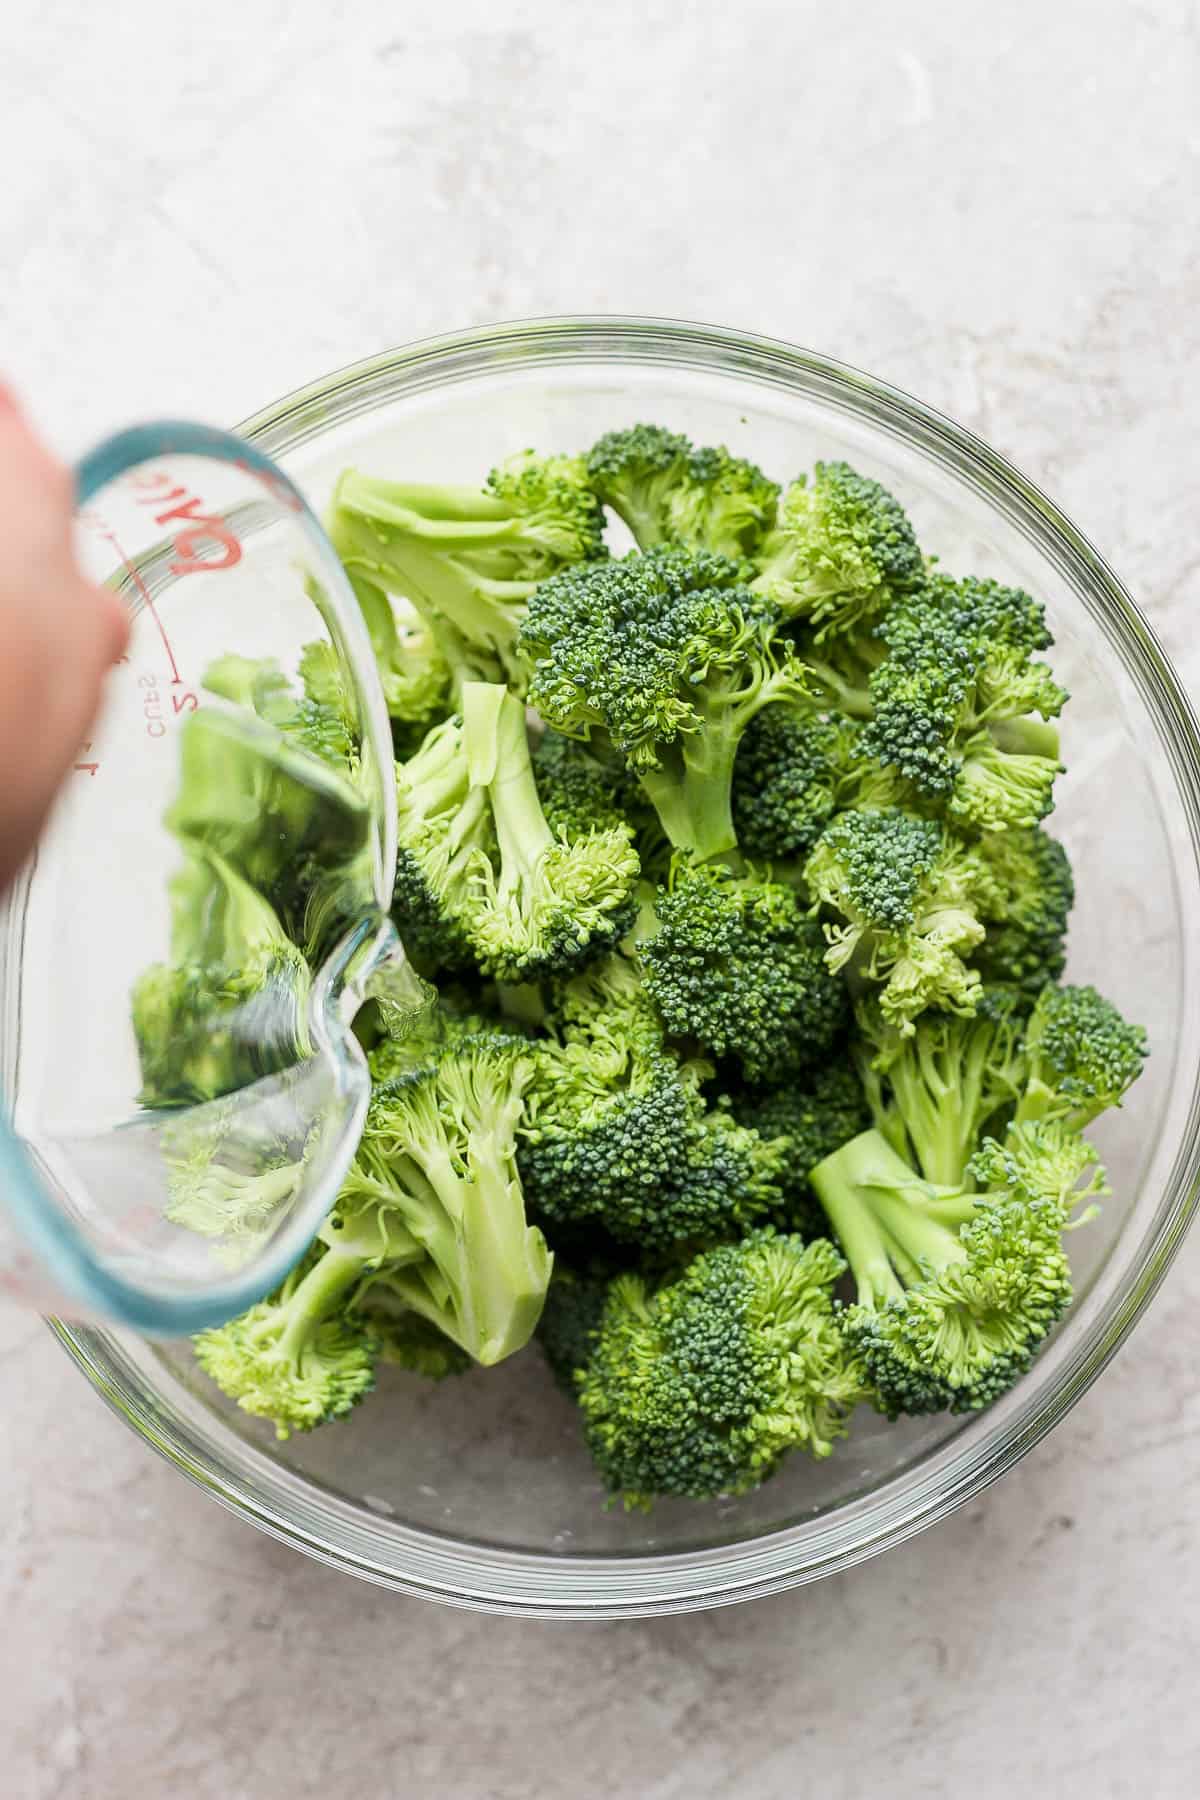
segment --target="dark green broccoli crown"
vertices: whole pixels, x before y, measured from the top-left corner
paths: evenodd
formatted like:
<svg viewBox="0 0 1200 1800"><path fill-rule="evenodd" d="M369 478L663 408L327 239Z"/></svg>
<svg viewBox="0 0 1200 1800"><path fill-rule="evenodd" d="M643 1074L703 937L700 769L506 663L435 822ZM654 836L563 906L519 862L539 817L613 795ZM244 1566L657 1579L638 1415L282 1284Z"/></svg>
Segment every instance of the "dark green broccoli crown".
<svg viewBox="0 0 1200 1800"><path fill-rule="evenodd" d="M610 768L599 762L577 741L548 728L532 753L538 791L547 823L555 836L572 838L586 835L592 829L625 825L633 804L634 786L624 768Z"/></svg>
<svg viewBox="0 0 1200 1800"><path fill-rule="evenodd" d="M844 461L817 462L812 490L828 530L839 529L862 544L883 581L897 593L920 582L923 574L923 560L911 523L898 501L881 483L858 472Z"/></svg>
<svg viewBox="0 0 1200 1800"><path fill-rule="evenodd" d="M696 1256L678 1280L652 1294L638 1276L619 1276L613 1283L578 1396L592 1453L610 1489L636 1505L660 1494L702 1499L724 1492L745 1493L770 1475L790 1449L803 1447L816 1456L828 1455L862 1392L860 1375L843 1350L834 1320L832 1289L846 1266L827 1240L804 1246L800 1240L762 1232Z"/></svg>
<svg viewBox="0 0 1200 1800"><path fill-rule="evenodd" d="M829 1047L846 1014L845 990L826 967L821 929L805 914L793 890L780 884L735 878L725 866L709 864L681 870L670 888L660 890L656 902L657 930L639 946L645 984L671 1037L696 1041L718 1057L735 1057L750 1081L775 1080L818 1059Z"/></svg>
<svg viewBox="0 0 1200 1800"><path fill-rule="evenodd" d="M735 765L732 807L740 850L751 857L786 858L807 853L836 809L836 794L844 748L845 722L829 714L807 714L786 706L767 706L750 722L742 739Z"/></svg>
<svg viewBox="0 0 1200 1800"><path fill-rule="evenodd" d="M989 931L974 960L985 982L1006 984L1028 996L1031 1002L1048 982L1060 979L1066 962L1065 935L1076 892L1069 858L1062 844L1039 828L986 833L978 846L986 868L995 883L995 893L983 910Z"/></svg>
<svg viewBox="0 0 1200 1800"><path fill-rule="evenodd" d="M558 1260L552 1277L536 1336L557 1385L572 1400L577 1399L580 1381L590 1360L607 1302L612 1274L573 1269Z"/></svg>
<svg viewBox="0 0 1200 1800"><path fill-rule="evenodd" d="M551 1237L577 1238L583 1229L596 1228L614 1242L655 1250L727 1236L764 1217L779 1196L780 1148L735 1122L723 1107L706 1112L695 1071L662 1048L660 1030L640 1002L627 1011L621 995L612 1013L590 1016L582 1009L564 1029L562 1044L540 1043L522 1133L520 1164L524 1189Z"/></svg>
<svg viewBox="0 0 1200 1800"><path fill-rule="evenodd" d="M835 864L851 908L880 930L903 931L914 923L918 895L935 866L943 844L943 834L937 823L894 809L842 813L824 831L815 854Z"/></svg>
<svg viewBox="0 0 1200 1800"><path fill-rule="evenodd" d="M1141 1073L1148 1052L1145 1028L1126 1021L1115 1005L1090 986L1046 986L1031 1013L1026 1035L1026 1051L1030 1066L1029 1089L1018 1110L1018 1118L1062 1116L1080 1127L1108 1108L1119 1105L1127 1090Z"/></svg>
<svg viewBox="0 0 1200 1800"><path fill-rule="evenodd" d="M744 660L764 613L762 604L737 586L737 565L717 556L667 551L568 570L541 584L532 597L521 636L521 651L534 664L529 699L553 727L584 737L594 726L604 727L616 749L633 761L654 766L658 746L696 729L701 720L687 684L703 677L707 658L723 664Z"/></svg>
<svg viewBox="0 0 1200 1800"><path fill-rule="evenodd" d="M738 1119L767 1141L776 1143L782 1151L777 1179L780 1189L779 1224L807 1239L827 1235L828 1225L807 1179L810 1170L870 1124L870 1114L861 1085L850 1060L834 1056L817 1073L795 1083L739 1099L734 1106Z"/></svg>
<svg viewBox="0 0 1200 1800"><path fill-rule="evenodd" d="M586 455L588 478L603 500L608 498L608 490L665 475L674 476L683 469L693 448L687 437L650 424L638 424L604 434Z"/></svg>
<svg viewBox="0 0 1200 1800"><path fill-rule="evenodd" d="M596 1055L596 1071L582 1070L580 1055L567 1058L561 1079L549 1085L544 1078L547 1062L563 1063L563 1054L549 1046L538 1055L543 1080L536 1077L518 1159L526 1193L553 1240L556 1226L574 1228L592 1221L618 1242L670 1241L677 1234L664 1206L695 1133L699 1099L670 1057L636 1058L624 1077L617 1078L608 1058Z"/></svg>
<svg viewBox="0 0 1200 1800"><path fill-rule="evenodd" d="M811 483L804 476L787 488L780 510L777 529L769 535L759 554L756 589L772 595L786 615L810 622L818 640L870 628L898 597L923 579L923 560L910 523L899 503L882 485L841 461L817 463Z"/></svg>
<svg viewBox="0 0 1200 1800"><path fill-rule="evenodd" d="M959 582L937 574L894 606L879 630L888 654L869 680L874 715L863 736L864 749L933 795L952 797L954 807L984 827L1035 823L1049 809L1057 752L1045 727L1033 734L997 736L998 727L1036 713L1049 720L1059 712L1066 696L1034 654L1051 642L1040 604L1024 591L973 578ZM993 789L1005 776L1014 791L1002 815Z"/></svg>

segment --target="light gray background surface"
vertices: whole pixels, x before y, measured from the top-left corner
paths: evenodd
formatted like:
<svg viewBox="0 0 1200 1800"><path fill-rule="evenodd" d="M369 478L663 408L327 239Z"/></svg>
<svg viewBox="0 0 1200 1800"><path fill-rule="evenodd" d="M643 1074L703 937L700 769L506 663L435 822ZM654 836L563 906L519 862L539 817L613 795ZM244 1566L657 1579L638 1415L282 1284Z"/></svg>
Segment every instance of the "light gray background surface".
<svg viewBox="0 0 1200 1800"><path fill-rule="evenodd" d="M0 25L0 360L65 453L139 414L173 412L230 422L328 368L415 336L488 320L557 311L645 311L735 324L824 349L907 387L989 438L1053 494L1112 559L1200 690L1200 225L1200 15L1192 0L1040 0L745 4L607 0L605 5L215 0L198 7L8 0ZM108 1415L35 1320L0 1317L0 1793L13 1800L257 1800L428 1795L444 1800L558 1800L595 1794L681 1800L910 1795L1167 1797L1200 1791L1200 1241L1194 1237L1132 1343L1060 1430L993 1491L908 1548L812 1590L682 1621L542 1627L474 1617L378 1594L272 1544L204 1499Z"/></svg>

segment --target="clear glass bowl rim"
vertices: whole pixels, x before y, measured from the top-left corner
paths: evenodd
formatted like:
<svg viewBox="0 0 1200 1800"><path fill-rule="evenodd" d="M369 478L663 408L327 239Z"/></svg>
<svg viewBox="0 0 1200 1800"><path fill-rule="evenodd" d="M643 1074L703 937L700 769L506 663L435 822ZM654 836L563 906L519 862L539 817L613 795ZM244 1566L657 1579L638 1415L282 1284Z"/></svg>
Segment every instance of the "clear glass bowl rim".
<svg viewBox="0 0 1200 1800"><path fill-rule="evenodd" d="M945 1517L1007 1471L1065 1416L1124 1342L1161 1283L1200 1202L1200 1083L1194 1078L1186 1124L1154 1218L1110 1305L1060 1360L1051 1381L1026 1380L1026 1400L989 1430L986 1415L895 1481L823 1517L725 1546L660 1555L567 1557L515 1552L380 1520L274 1463L223 1430L199 1404L168 1409L147 1387L137 1363L115 1333L49 1321L61 1343L111 1407L178 1469L238 1515L319 1560L393 1590L484 1611L556 1618L600 1619L688 1611L749 1599L828 1576L903 1541ZM329 428L395 398L514 366L630 363L731 375L807 393L906 440L968 482L1055 562L1106 629L1161 734L1195 855L1200 860L1200 730L1188 698L1147 620L1097 551L1048 498L983 441L906 393L843 363L783 342L720 327L637 316L586 315L510 322L428 339L357 362L289 395L241 424L238 432L277 458Z"/></svg>

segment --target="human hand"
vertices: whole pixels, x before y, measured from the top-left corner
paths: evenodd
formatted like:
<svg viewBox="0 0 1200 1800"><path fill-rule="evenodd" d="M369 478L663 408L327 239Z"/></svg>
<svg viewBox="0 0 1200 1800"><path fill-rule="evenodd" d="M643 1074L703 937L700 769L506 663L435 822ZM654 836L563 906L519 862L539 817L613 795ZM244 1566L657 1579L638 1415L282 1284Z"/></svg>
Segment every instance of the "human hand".
<svg viewBox="0 0 1200 1800"><path fill-rule="evenodd" d="M129 634L125 609L116 595L87 581L76 562L72 537L74 486L70 471L56 460L34 434L9 390L0 382L0 887L6 886L29 855L51 809L56 794L99 711L106 672L123 652Z"/></svg>

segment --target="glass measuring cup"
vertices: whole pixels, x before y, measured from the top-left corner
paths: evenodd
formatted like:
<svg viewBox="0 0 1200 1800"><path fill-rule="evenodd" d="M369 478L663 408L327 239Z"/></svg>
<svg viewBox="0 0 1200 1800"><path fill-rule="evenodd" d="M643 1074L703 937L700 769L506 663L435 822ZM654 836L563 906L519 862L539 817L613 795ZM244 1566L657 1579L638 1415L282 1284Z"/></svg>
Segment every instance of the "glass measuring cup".
<svg viewBox="0 0 1200 1800"><path fill-rule="evenodd" d="M14 1047L0 1078L12 1128L0 1127L0 1293L71 1318L107 1318L155 1335L181 1335L234 1316L276 1285L311 1240L351 1163L370 1093L366 1063L350 1024L368 994L392 1009L396 1030L426 1002L387 915L395 872L395 797L390 727L363 618L336 555L298 489L268 458L230 433L169 421L135 428L107 440L78 465L77 546L86 573L120 593L132 620L128 652L111 675L104 708L30 865L7 898L20 950L0 977ZM254 1002L237 966L225 968L219 1036L165 1033L166 1065L149 1078L131 1003L147 1006L181 960L171 915L199 893L213 934L245 900L245 887L313 852L297 835L310 816L335 824L345 859L319 950L287 959L289 1008ZM337 674L358 751L356 794L307 758L278 758L278 736L206 672L221 655L274 659L293 675L302 645L316 641ZM179 794L182 757L206 776L202 802L172 831L165 820Z"/></svg>

